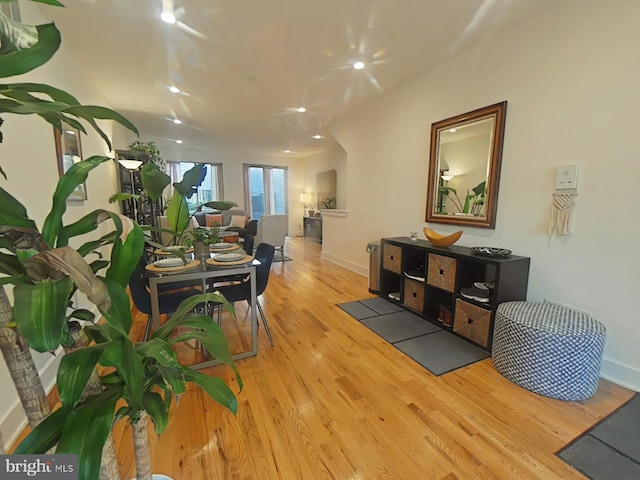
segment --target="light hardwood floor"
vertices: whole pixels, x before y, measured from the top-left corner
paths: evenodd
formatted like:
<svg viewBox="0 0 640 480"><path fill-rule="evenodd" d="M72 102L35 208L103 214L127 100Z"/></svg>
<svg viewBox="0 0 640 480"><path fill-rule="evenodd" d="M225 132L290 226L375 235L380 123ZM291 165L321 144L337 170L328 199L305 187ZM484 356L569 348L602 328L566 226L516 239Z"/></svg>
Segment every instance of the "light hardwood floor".
<svg viewBox="0 0 640 480"><path fill-rule="evenodd" d="M320 259L320 246L298 238L287 241L288 254L294 261L273 264L269 284L261 300L276 344L272 349L262 326L259 331L259 356L237 362L245 389L238 394L239 408L235 417L193 387L175 405L168 429L158 438L152 435L154 472L172 476L175 480L248 479L521 479L571 479L586 478L556 457L554 453L629 399L634 393L602 380L594 398L578 403L548 399L517 387L498 374L488 359L437 378L342 311L336 304L370 297L364 277ZM130 431L121 423L114 432L124 479L134 478ZM234 346L241 344L247 311L238 304L238 321L226 317L223 324ZM237 393L237 385L229 367L215 367L204 371L224 378ZM142 331L143 315L137 314L138 330Z"/></svg>

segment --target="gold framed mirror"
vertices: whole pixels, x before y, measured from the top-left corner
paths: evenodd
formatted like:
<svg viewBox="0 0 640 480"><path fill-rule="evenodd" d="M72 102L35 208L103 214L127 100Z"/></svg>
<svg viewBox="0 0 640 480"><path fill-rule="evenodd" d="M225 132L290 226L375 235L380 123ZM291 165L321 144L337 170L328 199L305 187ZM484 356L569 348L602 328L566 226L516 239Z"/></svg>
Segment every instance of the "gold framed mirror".
<svg viewBox="0 0 640 480"><path fill-rule="evenodd" d="M426 216L426 222L470 226L481 228L495 228L496 212L507 103L506 101L443 120L432 124Z"/></svg>

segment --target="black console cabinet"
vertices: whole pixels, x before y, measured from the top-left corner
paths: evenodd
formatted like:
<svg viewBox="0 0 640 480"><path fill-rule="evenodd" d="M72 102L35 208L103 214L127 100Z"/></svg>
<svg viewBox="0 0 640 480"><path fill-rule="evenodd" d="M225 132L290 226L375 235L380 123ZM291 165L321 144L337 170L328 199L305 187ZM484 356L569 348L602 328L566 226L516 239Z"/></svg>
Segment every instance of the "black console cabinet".
<svg viewBox="0 0 640 480"><path fill-rule="evenodd" d="M425 240L412 241L407 237L381 239L380 296L418 314L443 328L448 329L490 352L496 307L502 302L526 300L530 258L512 255L504 258L494 258L473 254L468 247L454 246L446 248L435 247ZM492 285L488 303L476 301L460 294L460 289L473 286L474 282L483 282Z"/></svg>
<svg viewBox="0 0 640 480"><path fill-rule="evenodd" d="M322 217L303 217L304 234L304 238L312 240L321 244L322 242Z"/></svg>

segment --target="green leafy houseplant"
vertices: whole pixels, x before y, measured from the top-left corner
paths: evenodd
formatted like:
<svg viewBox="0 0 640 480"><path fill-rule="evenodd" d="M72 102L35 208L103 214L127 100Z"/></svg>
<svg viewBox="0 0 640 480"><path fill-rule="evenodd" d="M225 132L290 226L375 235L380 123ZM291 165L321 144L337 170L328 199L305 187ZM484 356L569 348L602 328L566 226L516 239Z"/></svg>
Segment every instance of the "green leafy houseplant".
<svg viewBox="0 0 640 480"><path fill-rule="evenodd" d="M439 193L448 196L460 213L475 215L480 215L485 199L485 192L486 182L484 181L472 189L472 193L467 190L464 205L458 196L457 191L454 187L444 186L439 187Z"/></svg>
<svg viewBox="0 0 640 480"><path fill-rule="evenodd" d="M108 441L113 420L125 415L131 420L137 433L147 431L138 424L145 421L147 411L161 431L166 423L173 393L183 392L185 382L195 382L220 403L234 412L237 407L235 397L222 380L201 374L179 364L171 348L174 343L196 339L215 357L232 366L225 338L209 318L188 313L198 302L215 301L232 308L219 294L209 294L188 300L170 322L161 328L149 342L133 344L128 337L131 320L129 301L125 288L144 246L144 236L139 226L110 212L97 210L68 225L63 224L67 198L95 167L113 159L96 155L74 165L59 181L53 197L52 207L41 229L30 219L24 206L4 189L0 188L0 345L17 387L27 383L31 389L20 394L34 431L18 446L18 452L29 453L45 452L57 444L57 453L79 453L79 479L98 479L104 446ZM96 124L95 119L112 119L137 133L135 126L111 109L80 105L74 97L53 87L39 84L0 84L0 114L36 114L59 129L63 121L87 133L78 119L88 122L111 147L108 137ZM0 77L23 74L47 62L60 46L60 34L53 24L30 27L12 21L0 12ZM72 340L70 319L91 320L91 314L79 309L69 311L70 299L77 288L99 307L106 324L86 328L96 345L77 349L63 358L57 375L62 406L50 415L28 346L40 351L50 351ZM106 218L113 221L115 229L102 237L86 242L76 249L69 246L70 239L93 232ZM142 441L135 453L140 460L138 478L150 478L148 446ZM97 389L87 396L87 385L95 375L97 363L115 368L112 373L101 378ZM176 322L192 327L192 331L171 338ZM14 306L10 303L3 287L8 284L14 285ZM102 258L100 248L112 246L109 261ZM116 400L125 399L126 408L115 411ZM60 7L56 0L31 0ZM106 268L105 278L96 277L96 273ZM97 259L89 263L86 257L95 254Z"/></svg>

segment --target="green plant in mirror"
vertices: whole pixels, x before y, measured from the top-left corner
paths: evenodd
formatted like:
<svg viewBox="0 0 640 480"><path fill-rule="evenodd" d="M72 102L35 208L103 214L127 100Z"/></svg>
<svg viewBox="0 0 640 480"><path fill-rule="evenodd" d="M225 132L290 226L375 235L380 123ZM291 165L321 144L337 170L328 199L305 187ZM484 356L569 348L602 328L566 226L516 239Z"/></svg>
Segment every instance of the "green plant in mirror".
<svg viewBox="0 0 640 480"><path fill-rule="evenodd" d="M464 203L462 203L457 193L457 189L447 186L441 186L437 189L440 194L445 195L450 198L453 204L458 210L461 213L473 215L480 215L485 201L485 192L486 180L474 187L470 193L467 189L467 192Z"/></svg>

